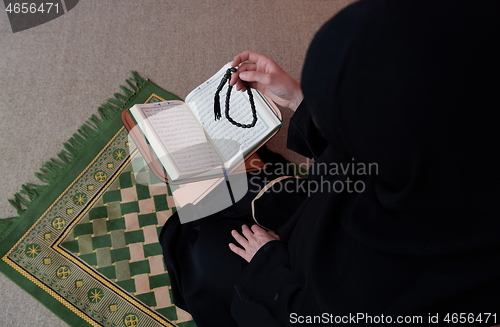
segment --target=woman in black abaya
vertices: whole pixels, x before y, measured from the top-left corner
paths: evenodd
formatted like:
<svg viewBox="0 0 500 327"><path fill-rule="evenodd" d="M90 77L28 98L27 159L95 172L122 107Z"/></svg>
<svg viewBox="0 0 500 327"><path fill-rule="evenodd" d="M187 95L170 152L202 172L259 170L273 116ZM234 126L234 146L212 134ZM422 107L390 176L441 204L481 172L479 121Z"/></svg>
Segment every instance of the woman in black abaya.
<svg viewBox="0 0 500 327"><path fill-rule="evenodd" d="M446 325L446 314L465 313L467 323L493 325L500 323L500 218L497 164L492 157L498 149L497 122L500 52L495 45L500 29L499 2L368 0L349 6L324 25L314 38L307 55L301 83L304 99L290 122L289 148L316 160L309 171L308 189L310 193L268 193L255 202L256 221L276 231L275 235L257 227L240 232L242 224L254 224L249 203L255 194L251 192L235 206L208 218L181 226L175 216L164 227L161 238L176 304L191 312L199 326L284 326L321 317L323 322L354 323L343 317L357 316L359 324L395 323L398 317L416 317L414 323ZM250 52L235 57L235 66L247 60L239 69L240 77L284 105L294 107L302 97L294 82L270 59ZM348 170L345 175L321 168L350 163L376 164L377 171ZM317 185L348 185L364 185L363 191L319 189ZM496 313L487 322L485 313Z"/></svg>

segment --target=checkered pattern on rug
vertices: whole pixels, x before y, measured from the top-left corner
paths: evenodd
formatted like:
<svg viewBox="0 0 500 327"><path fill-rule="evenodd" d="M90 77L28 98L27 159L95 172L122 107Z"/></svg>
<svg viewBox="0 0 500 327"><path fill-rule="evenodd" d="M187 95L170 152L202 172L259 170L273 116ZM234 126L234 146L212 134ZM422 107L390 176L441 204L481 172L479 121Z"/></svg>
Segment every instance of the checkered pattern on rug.
<svg viewBox="0 0 500 327"><path fill-rule="evenodd" d="M107 189L88 212L73 229L61 245L120 287L151 308L179 326L186 327L196 326L189 314L172 304L170 281L163 261L162 250L158 237L162 227L175 210L175 205L170 191L166 184L159 181L147 168L135 174L132 168L134 166L145 167L142 156L137 156L124 170L111 186Z"/></svg>

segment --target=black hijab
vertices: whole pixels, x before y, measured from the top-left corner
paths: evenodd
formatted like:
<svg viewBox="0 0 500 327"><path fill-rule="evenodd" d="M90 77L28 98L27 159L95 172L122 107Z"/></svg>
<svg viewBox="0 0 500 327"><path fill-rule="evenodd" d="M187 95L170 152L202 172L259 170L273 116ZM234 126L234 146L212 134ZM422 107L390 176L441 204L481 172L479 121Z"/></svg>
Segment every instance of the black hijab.
<svg viewBox="0 0 500 327"><path fill-rule="evenodd" d="M357 177L365 179L367 187L365 192L352 197L349 208L342 213L342 225L352 237L371 247L393 253L428 255L449 254L480 249L500 243L500 199L498 171L495 153L498 148L498 119L500 82L498 39L500 31L500 3L496 1L407 1L370 0L354 4L327 23L317 34L309 49L303 72L302 84L307 108L320 132L343 162L377 163L378 174Z"/></svg>
<svg viewBox="0 0 500 327"><path fill-rule="evenodd" d="M310 183L361 181L365 187L363 192L313 192L285 226L277 229L290 254L289 267L296 279L293 285L291 274L283 273L288 284L286 303L278 304L263 297L258 300L283 324L290 324L289 314L318 315L325 312L338 315L360 312L374 315L431 314L454 312L497 312L500 308L498 297L500 290L500 199L498 171L495 153L498 149L497 122L500 53L496 45L500 29L500 1L365 0L349 6L324 25L314 38L307 55L302 78L304 101L293 118L291 126L307 126L308 142L292 144L292 148L318 158L309 171ZM319 168L344 163L376 164L379 170L366 173L331 174ZM258 254L250 274L279 269L264 267L281 256L264 258L265 254ZM248 290L263 283L264 277L254 284L247 282Z"/></svg>

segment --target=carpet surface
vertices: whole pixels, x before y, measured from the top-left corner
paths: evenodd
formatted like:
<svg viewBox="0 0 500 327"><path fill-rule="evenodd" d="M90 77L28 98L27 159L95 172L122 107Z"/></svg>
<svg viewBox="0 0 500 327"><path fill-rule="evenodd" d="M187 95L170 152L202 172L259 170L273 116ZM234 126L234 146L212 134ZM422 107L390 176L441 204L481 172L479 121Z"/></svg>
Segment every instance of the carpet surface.
<svg viewBox="0 0 500 327"><path fill-rule="evenodd" d="M249 49L272 57L294 78L299 79L305 54L314 34L323 23L353 0L219 1L150 0L146 1L118 0L84 0L59 18L33 28L13 34L6 11L0 14L0 123L0 170L3 174L0 190L0 225L4 218L16 216L16 211L7 201L26 182L37 184L39 180L33 175L48 158L56 157L63 143L92 115L103 100L107 99L128 76L128 70L135 70L169 91L183 98L192 90L240 52ZM65 323L4 275L0 273L0 321L7 326L37 326L68 327ZM284 125L278 134L269 143L269 148L295 162L301 162L297 154L286 150L287 121L294 112L282 108Z"/></svg>
<svg viewBox="0 0 500 327"><path fill-rule="evenodd" d="M146 103L178 98L134 73L122 90L99 108L98 115L92 116L64 146L58 157L47 162L37 175L43 185L25 184L10 203L18 210L19 217L12 218L0 225L0 270L71 326L196 326L190 315L172 304L169 278L164 264L158 236L163 225L176 209L169 188L150 172L120 120L120 112L136 103Z"/></svg>

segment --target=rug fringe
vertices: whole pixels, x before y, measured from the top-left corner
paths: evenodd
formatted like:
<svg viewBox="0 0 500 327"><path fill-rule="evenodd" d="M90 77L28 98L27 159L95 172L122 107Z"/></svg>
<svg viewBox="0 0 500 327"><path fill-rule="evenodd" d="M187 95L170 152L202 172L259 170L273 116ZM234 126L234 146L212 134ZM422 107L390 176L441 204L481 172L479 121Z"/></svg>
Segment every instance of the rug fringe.
<svg viewBox="0 0 500 327"><path fill-rule="evenodd" d="M8 200L10 204L14 207L19 215L26 211L34 201L44 196L46 192L50 189L50 185L55 184L61 179L72 166L73 163L78 162L80 158L86 151L87 146L104 131L113 120L125 109L127 105L139 90L143 88L147 81L136 72L131 72L132 77L126 80L127 86L120 85L121 93L115 93L113 98L109 98L105 103L98 107L97 111L98 115L92 115L73 135L68 141L63 144L64 149L57 154L57 158L53 158L43 164L39 171L34 174L45 185L38 185L29 183L22 185L21 190L17 193L15 193L13 199ZM0 235L2 231L0 228Z"/></svg>

